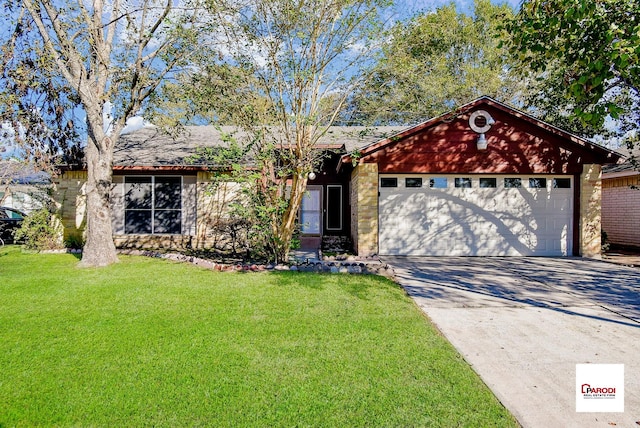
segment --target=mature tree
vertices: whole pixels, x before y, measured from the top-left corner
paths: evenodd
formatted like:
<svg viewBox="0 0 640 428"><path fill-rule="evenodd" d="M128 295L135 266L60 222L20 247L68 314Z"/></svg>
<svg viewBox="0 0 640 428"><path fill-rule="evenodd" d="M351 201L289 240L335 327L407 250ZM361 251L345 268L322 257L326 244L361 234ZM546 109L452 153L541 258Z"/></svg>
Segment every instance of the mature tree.
<svg viewBox="0 0 640 428"><path fill-rule="evenodd" d="M439 8L431 13L421 13L406 21L397 23L391 30L366 86L354 96L346 116L347 121L359 123L363 121L376 124L412 124L436 115L483 95L488 95L500 100L514 102L522 86L520 76L514 75L507 49L499 47L500 25L513 16L513 10L506 4L496 5L487 0L475 0L475 9L472 16L457 12L454 3Z"/></svg>
<svg viewBox="0 0 640 428"><path fill-rule="evenodd" d="M138 112L148 98L172 71L185 64L187 58L198 44L198 35L204 35L197 24L204 16L198 0L141 0L129 1L123 0L82 2L50 0L9 0L6 6L14 29L12 49L2 53L11 57L18 70L25 67L23 72L2 76L29 93L47 94L50 103L52 91L41 91L45 85L53 85L60 94L81 107L86 119L87 142L84 151L88 174L86 190L87 200L87 217L86 240L81 264L85 266L102 266L118 261L112 237L109 197L112 178L113 150L127 119ZM112 121L106 127L103 120L104 107L108 101L114 104ZM59 112L45 112L37 103L34 107L46 121ZM54 121L45 125L54 132L62 132L61 126ZM17 111L21 107L17 100L12 106Z"/></svg>
<svg viewBox="0 0 640 428"><path fill-rule="evenodd" d="M280 1L262 0L228 1L220 0L215 3L219 27L225 30L222 36L226 54L219 58L208 57L208 63L186 77L178 89L189 87L189 102L180 102L179 109L199 112L199 116L217 123L238 125L253 152L252 159L260 175L254 201L263 205L261 213L268 226L269 250L275 259L282 260L287 257L308 178L318 159L317 143L335 121L347 97L361 82L361 76L357 71L368 59L382 27L379 17L379 8L387 4L387 0L316 0Z"/></svg>
<svg viewBox="0 0 640 428"><path fill-rule="evenodd" d="M0 11L0 18L7 22L13 22L15 26L0 32L1 45L0 50L0 158L5 160L0 168L0 185L8 186L21 171L30 170L43 171L51 175L56 173L55 164L63 164L77 163L81 152L78 121L74 114L77 103L74 96L69 89L62 85L55 71L41 65L50 59L37 38L32 37L23 25L25 12L24 8L14 13L11 2ZM15 49L19 43L26 46L20 49ZM36 79L40 83L36 85L32 84ZM12 21L11 16L18 17Z"/></svg>
<svg viewBox="0 0 640 428"><path fill-rule="evenodd" d="M562 94L552 99L542 97L537 100L542 109L566 111L586 124L599 129L608 116L621 120L622 131L626 130L625 125L637 128L640 111L640 5L637 0L528 0L523 3L517 17L505 27L512 36L512 51L544 81L549 93Z"/></svg>

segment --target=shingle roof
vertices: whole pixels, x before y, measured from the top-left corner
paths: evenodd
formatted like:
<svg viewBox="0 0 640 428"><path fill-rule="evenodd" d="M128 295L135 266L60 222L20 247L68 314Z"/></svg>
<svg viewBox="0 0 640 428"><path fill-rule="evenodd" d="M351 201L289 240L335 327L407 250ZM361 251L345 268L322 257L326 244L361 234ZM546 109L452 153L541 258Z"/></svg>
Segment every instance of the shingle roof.
<svg viewBox="0 0 640 428"><path fill-rule="evenodd" d="M246 134L234 127L192 126L187 127L177 136L171 136L156 127L149 126L128 134L122 135L117 142L114 152L114 166L119 167L139 167L184 166L191 165L186 159L196 153L197 148L204 147L219 147L223 145L223 134L232 134L239 138ZM343 147L347 153L372 143L394 135L404 129L400 127L336 127L329 128L319 141L319 146Z"/></svg>
<svg viewBox="0 0 640 428"><path fill-rule="evenodd" d="M34 167L20 162L9 160L2 160L0 163L0 180L6 183L17 184L47 184L50 180L50 175L45 172L36 170Z"/></svg>
<svg viewBox="0 0 640 428"><path fill-rule="evenodd" d="M640 174L636 167L628 160L622 163L604 165L602 171L604 175L623 174ZM628 159L631 157L637 162L640 162L640 147L636 147L631 150L625 147L616 150Z"/></svg>

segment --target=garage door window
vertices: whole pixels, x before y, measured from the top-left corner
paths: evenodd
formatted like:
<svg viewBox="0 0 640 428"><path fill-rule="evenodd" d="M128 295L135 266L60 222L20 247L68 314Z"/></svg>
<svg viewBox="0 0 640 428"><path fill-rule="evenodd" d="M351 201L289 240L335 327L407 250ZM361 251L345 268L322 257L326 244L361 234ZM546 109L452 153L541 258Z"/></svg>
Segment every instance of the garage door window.
<svg viewBox="0 0 640 428"><path fill-rule="evenodd" d="M571 180L568 178L554 178L553 181L553 188L571 188Z"/></svg>
<svg viewBox="0 0 640 428"><path fill-rule="evenodd" d="M472 186L472 182L471 178L455 178L455 187L458 188L471 188Z"/></svg>
<svg viewBox="0 0 640 428"><path fill-rule="evenodd" d="M447 188L448 185L446 177L434 177L429 180L429 184L430 188Z"/></svg>
<svg viewBox="0 0 640 428"><path fill-rule="evenodd" d="M507 188L521 188L522 186L521 179L519 178L505 178L504 181L504 187Z"/></svg>
<svg viewBox="0 0 640 428"><path fill-rule="evenodd" d="M385 188L393 187L397 187L398 185L397 178L393 177L395 178L381 178L381 187L387 187Z"/></svg>
<svg viewBox="0 0 640 428"><path fill-rule="evenodd" d="M405 181L405 187L408 188L421 188L422 186L422 178L406 178Z"/></svg>
<svg viewBox="0 0 640 428"><path fill-rule="evenodd" d="M480 188L496 188L497 186L497 179L495 178L480 178L479 181Z"/></svg>
<svg viewBox="0 0 640 428"><path fill-rule="evenodd" d="M529 178L529 188L546 188L547 184L547 182L546 178Z"/></svg>

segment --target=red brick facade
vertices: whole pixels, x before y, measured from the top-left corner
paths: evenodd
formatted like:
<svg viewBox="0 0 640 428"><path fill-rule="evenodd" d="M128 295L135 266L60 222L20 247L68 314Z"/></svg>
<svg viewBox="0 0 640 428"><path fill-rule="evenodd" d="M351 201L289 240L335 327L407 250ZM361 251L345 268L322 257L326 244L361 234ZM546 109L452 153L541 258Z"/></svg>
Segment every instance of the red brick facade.
<svg viewBox="0 0 640 428"><path fill-rule="evenodd" d="M640 174L633 176L603 179L602 204L602 229L607 235L608 242L613 245L633 247L640 248Z"/></svg>

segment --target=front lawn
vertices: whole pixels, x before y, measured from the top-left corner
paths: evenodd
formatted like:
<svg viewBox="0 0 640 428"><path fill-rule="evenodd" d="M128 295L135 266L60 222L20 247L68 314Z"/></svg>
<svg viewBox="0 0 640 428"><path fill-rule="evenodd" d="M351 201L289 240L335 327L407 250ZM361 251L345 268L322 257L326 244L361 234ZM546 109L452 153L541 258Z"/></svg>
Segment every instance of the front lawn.
<svg viewBox="0 0 640 428"><path fill-rule="evenodd" d="M119 264L104 269L77 269L75 256L23 254L18 247L0 247L0 426L177 426L256 427L329 426L444 427L517 426L515 421L449 344L436 331L398 286L381 277L312 274L292 272L268 273L221 273L155 259L122 256Z"/></svg>

